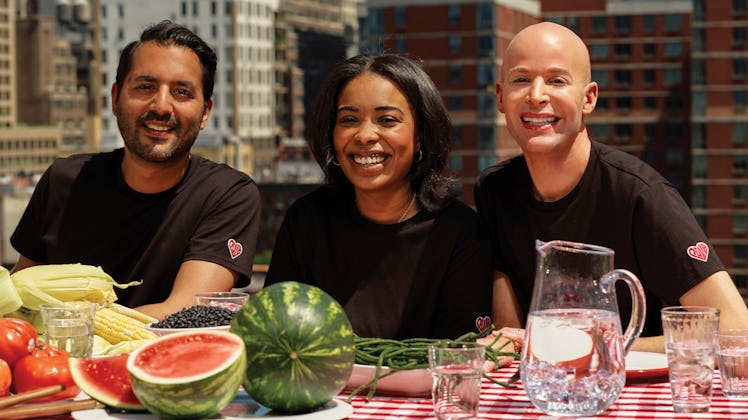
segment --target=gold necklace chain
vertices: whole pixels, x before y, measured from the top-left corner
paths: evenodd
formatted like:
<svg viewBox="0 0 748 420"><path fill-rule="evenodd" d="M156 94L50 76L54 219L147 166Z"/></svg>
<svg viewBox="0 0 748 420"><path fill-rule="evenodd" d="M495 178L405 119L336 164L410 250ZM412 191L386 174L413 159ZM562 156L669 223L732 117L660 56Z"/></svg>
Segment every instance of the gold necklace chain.
<svg viewBox="0 0 748 420"><path fill-rule="evenodd" d="M408 213L412 207L415 201L415 194L414 192L409 203L402 215L400 217L397 223L401 223L405 218Z"/></svg>

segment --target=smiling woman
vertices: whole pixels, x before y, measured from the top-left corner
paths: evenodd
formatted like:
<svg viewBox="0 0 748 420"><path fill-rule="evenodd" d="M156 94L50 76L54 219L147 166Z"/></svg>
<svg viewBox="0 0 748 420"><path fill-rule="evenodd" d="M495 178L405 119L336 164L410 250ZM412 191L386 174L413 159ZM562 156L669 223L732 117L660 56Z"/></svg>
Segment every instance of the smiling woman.
<svg viewBox="0 0 748 420"><path fill-rule="evenodd" d="M339 63L328 77L317 98L313 120L308 123L310 147L326 176L326 185L299 199L290 208L279 232L265 284L291 280L317 285L342 304L357 334L366 337L404 338L413 337L451 338L479 329L490 312L492 282L489 251L474 211L456 199L452 180L442 175L453 142L451 125L441 97L427 74L414 60L398 55L387 54L375 56L360 55Z"/></svg>

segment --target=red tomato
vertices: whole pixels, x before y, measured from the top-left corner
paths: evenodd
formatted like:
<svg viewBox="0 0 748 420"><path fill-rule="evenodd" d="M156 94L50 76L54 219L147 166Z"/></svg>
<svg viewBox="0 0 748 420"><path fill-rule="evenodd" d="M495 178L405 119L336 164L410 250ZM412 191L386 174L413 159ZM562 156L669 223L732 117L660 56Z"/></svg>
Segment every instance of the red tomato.
<svg viewBox="0 0 748 420"><path fill-rule="evenodd" d="M0 397L9 395L9 392L12 380L11 370L7 362L1 359L0 360Z"/></svg>
<svg viewBox="0 0 748 420"><path fill-rule="evenodd" d="M37 345L38 334L32 324L24 320L13 318L0 318L0 358L6 361L12 370L17 361L31 353Z"/></svg>
<svg viewBox="0 0 748 420"><path fill-rule="evenodd" d="M36 399L32 402L54 401L74 397L80 392L71 375L68 362L70 355L62 350L42 342L31 354L18 361L13 369L13 391L17 393L59 384L66 386L63 391L53 395Z"/></svg>

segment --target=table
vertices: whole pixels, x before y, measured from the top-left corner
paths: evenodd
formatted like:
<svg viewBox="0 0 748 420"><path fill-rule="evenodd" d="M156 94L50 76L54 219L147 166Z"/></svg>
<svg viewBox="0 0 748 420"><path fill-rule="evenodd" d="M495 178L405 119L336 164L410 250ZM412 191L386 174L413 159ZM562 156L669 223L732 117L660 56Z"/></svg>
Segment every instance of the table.
<svg viewBox="0 0 748 420"><path fill-rule="evenodd" d="M648 382L627 383L620 397L606 412L595 418L630 419L748 419L748 400L729 400L722 393L719 372L715 371L711 411L707 413L689 414L676 413L673 409L669 383L666 378ZM481 401L478 417L486 419L518 419L549 418L531 404L520 383L515 389L503 388L485 379L482 384ZM354 412L350 419L408 419L433 418L432 403L431 398L408 398L384 396L376 396L367 402L365 395L357 395L351 402ZM490 374L497 380L506 381L517 369L518 361L511 366ZM345 400L348 394L343 393L338 398Z"/></svg>

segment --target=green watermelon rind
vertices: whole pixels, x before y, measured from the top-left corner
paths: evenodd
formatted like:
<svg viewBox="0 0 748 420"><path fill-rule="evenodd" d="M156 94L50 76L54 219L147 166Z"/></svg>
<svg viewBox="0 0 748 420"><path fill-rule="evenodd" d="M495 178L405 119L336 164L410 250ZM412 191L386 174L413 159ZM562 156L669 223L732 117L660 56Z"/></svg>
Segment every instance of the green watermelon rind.
<svg viewBox="0 0 748 420"><path fill-rule="evenodd" d="M332 400L345 386L353 368L355 357L355 346L353 329L341 305L328 294L315 286L296 282L283 282L266 287L251 298L235 316L230 330L243 338L247 349L247 364L243 387L255 401L271 409L286 412L299 412L314 409Z"/></svg>
<svg viewBox="0 0 748 420"><path fill-rule="evenodd" d="M206 331L204 332L181 332L163 336L133 352L128 359L127 365L135 395L148 411L163 418L185 419L210 417L218 413L234 399L241 384L246 363L246 351L243 341L233 333L221 331ZM218 334L229 337L240 345L240 349L219 367L203 374L182 378L172 381L161 379L157 380L137 367L135 363L139 354L151 346L162 345L164 341L195 334Z"/></svg>
<svg viewBox="0 0 748 420"><path fill-rule="evenodd" d="M95 400L110 407L123 410L145 411L146 409L142 404L137 401L133 403L129 403L123 400L121 396L112 394L106 386L108 383L119 383L124 379L109 377L103 383L95 382L86 369L89 364L96 364L109 363L116 360L127 359L128 355L123 354L121 355L111 356L93 359L75 358L69 358L69 364L70 372L77 386L86 394ZM129 378L125 363L121 365L123 370L123 374Z"/></svg>

